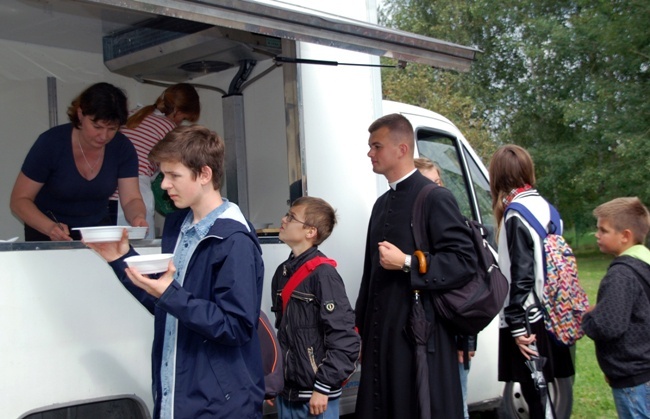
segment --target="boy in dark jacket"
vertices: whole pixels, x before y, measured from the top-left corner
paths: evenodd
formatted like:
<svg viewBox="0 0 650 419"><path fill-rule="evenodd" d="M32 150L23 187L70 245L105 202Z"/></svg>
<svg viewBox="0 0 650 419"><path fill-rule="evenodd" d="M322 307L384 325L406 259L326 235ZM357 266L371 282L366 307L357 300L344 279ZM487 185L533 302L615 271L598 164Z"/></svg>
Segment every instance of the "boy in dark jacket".
<svg viewBox="0 0 650 419"><path fill-rule="evenodd" d="M318 245L328 238L336 222L335 210L321 198L303 197L296 200L282 220L279 238L291 248L290 258L277 268L272 281L273 310L276 315L276 326L285 361L285 386L277 400L278 418L339 418L339 399L344 381L354 372L360 349L360 339L354 328L354 313L347 297L343 281L336 270L334 261L326 258L318 249Z"/></svg>
<svg viewBox="0 0 650 419"><path fill-rule="evenodd" d="M583 317L582 327L586 334L595 341L597 359L611 388L619 418L650 417L650 250L643 244L650 228L650 213L637 197L631 198L618 198L601 205L593 211L598 220L596 237L601 251L615 256L599 286L596 306Z"/></svg>
<svg viewBox="0 0 650 419"><path fill-rule="evenodd" d="M217 134L199 125L176 127L150 151L150 159L159 164L164 177L162 186L180 210L166 216L161 252L175 254L167 271L155 280L140 274L134 268L127 268L125 258L138 254L128 244L126 229L120 243L88 244L108 261L122 283L155 317L152 363L154 418L261 418L264 392L264 378L257 330L263 282L263 264L257 236L237 206L219 195L224 165L224 144Z"/></svg>

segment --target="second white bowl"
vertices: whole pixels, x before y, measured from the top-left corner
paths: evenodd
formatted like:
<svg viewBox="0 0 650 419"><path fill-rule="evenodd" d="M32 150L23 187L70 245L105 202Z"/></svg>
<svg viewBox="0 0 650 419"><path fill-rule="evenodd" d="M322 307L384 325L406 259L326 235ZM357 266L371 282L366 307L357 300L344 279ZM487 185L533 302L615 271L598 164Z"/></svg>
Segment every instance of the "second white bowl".
<svg viewBox="0 0 650 419"><path fill-rule="evenodd" d="M165 253L161 254L143 255L133 256L125 259L125 261L129 267L134 267L141 274L148 274L159 273L167 271L169 261L173 258L173 254Z"/></svg>

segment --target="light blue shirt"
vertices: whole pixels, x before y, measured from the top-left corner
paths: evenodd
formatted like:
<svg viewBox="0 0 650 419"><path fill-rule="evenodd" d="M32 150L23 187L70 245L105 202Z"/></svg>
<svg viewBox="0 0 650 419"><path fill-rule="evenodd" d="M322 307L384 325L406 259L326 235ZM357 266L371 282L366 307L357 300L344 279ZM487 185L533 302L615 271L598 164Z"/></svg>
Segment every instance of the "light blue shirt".
<svg viewBox="0 0 650 419"><path fill-rule="evenodd" d="M174 252L173 262L177 270L174 276L174 280L183 285L188 264L191 256L201 240L206 237L210 229L218 217L231 206L227 199L223 199L223 204L216 208L196 224L192 224L193 212L189 212L183 222ZM161 408L161 418L173 418L173 410L176 350L178 320L168 312L166 316L161 368L161 385L162 389Z"/></svg>

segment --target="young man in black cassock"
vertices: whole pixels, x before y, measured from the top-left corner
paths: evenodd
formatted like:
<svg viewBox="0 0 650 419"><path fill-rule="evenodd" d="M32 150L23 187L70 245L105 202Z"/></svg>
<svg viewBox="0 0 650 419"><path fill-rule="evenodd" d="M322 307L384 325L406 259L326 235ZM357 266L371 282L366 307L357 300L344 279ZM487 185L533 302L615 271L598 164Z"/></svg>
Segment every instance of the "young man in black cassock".
<svg viewBox="0 0 650 419"><path fill-rule="evenodd" d="M431 191L426 198L426 224L429 249L426 274L419 274L411 223L412 208L417 194L430 181L416 170L413 159L415 143L413 129L409 121L399 114L391 114L378 119L369 128L369 156L375 173L384 175L389 183L390 189L377 200L372 210L367 238L363 276L355 310L357 326L362 338L362 374L356 405L357 416L365 418L415 418L419 416L415 367L414 346L406 332L415 289L419 290L428 319L432 324L427 347L427 363L429 378L429 403L432 417L463 418L462 396L454 334L436 318L431 303L431 293L463 286L476 271L475 256L469 230L462 217L457 202L449 190L440 186Z"/></svg>

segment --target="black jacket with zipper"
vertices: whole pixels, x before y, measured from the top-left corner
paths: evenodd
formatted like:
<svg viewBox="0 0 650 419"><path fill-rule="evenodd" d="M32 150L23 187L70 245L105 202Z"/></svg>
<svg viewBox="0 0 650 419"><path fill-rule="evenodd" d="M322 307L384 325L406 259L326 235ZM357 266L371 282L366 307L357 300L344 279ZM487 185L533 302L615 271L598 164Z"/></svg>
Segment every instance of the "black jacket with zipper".
<svg viewBox="0 0 650 419"><path fill-rule="evenodd" d="M278 267L272 279L273 312L277 315L275 324L278 331L278 338L283 351L285 387L281 394L283 398L293 401L309 401L313 391L328 395L332 399L340 397L343 383L355 370L360 348L360 338L354 328L354 313L349 302L343 282L335 267L328 264L322 264L313 271L295 288L283 314L281 292L295 271L306 262L317 256L325 257L316 247L312 247L297 257L292 256Z"/></svg>

